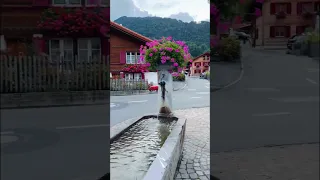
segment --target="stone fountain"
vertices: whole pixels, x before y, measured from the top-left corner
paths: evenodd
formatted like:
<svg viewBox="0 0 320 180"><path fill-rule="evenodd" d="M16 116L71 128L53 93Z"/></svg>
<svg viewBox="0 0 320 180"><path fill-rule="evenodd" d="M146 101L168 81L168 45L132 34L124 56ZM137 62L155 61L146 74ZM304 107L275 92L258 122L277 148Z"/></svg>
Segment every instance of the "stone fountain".
<svg viewBox="0 0 320 180"><path fill-rule="evenodd" d="M111 128L111 142L110 153L111 179L126 180L136 179L151 180L172 180L174 177L176 169L182 153L185 131L186 119L175 117L172 110L172 102L173 82L171 73L169 71L170 66L164 65L159 65L158 70L158 80L159 86L158 95L159 99L158 106L159 108L157 114L144 116L139 119L131 119L122 123L123 127L119 124Z"/></svg>

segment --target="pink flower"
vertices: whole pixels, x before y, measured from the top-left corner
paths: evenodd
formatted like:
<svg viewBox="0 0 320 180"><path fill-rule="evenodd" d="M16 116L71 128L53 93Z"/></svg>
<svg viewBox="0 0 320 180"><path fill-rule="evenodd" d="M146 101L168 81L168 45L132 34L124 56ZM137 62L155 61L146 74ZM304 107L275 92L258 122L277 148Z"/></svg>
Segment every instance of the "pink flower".
<svg viewBox="0 0 320 180"><path fill-rule="evenodd" d="M153 52L157 52L157 49L155 48L153 48Z"/></svg>
<svg viewBox="0 0 320 180"><path fill-rule="evenodd" d="M260 9L256 8L255 9L255 15L257 16L261 16L262 13Z"/></svg>
<svg viewBox="0 0 320 180"><path fill-rule="evenodd" d="M179 66L178 63L175 62L173 65L174 67L178 67Z"/></svg>
<svg viewBox="0 0 320 180"><path fill-rule="evenodd" d="M173 58L171 58L171 62L175 62L175 59Z"/></svg>
<svg viewBox="0 0 320 180"><path fill-rule="evenodd" d="M168 56L167 57L166 55L166 60L168 60L172 58Z"/></svg>
<svg viewBox="0 0 320 180"><path fill-rule="evenodd" d="M190 59L189 62L192 63L193 61L194 60Z"/></svg>
<svg viewBox="0 0 320 180"><path fill-rule="evenodd" d="M180 50L178 49L176 49L175 52L180 52Z"/></svg>
<svg viewBox="0 0 320 180"><path fill-rule="evenodd" d="M153 53L150 53L149 56L152 57L153 55Z"/></svg>
<svg viewBox="0 0 320 180"><path fill-rule="evenodd" d="M173 71L172 76L176 77L180 75L178 74L180 73L174 72Z"/></svg>
<svg viewBox="0 0 320 180"><path fill-rule="evenodd" d="M152 66L151 65L148 61L145 65L148 67Z"/></svg>
<svg viewBox="0 0 320 180"><path fill-rule="evenodd" d="M171 41L172 39L172 37L170 36L166 38L166 40Z"/></svg>

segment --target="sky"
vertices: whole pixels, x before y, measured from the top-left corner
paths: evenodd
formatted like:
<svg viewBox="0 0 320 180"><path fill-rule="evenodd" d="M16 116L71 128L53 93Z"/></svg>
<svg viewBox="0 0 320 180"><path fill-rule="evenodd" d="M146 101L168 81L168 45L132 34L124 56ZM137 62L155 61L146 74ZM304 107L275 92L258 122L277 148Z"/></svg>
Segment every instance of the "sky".
<svg viewBox="0 0 320 180"><path fill-rule="evenodd" d="M210 17L210 9L209 5L208 0L111 0L111 19L113 20L117 19L122 16L135 17L157 16L158 17L168 17L178 19L186 22L195 21L209 21Z"/></svg>

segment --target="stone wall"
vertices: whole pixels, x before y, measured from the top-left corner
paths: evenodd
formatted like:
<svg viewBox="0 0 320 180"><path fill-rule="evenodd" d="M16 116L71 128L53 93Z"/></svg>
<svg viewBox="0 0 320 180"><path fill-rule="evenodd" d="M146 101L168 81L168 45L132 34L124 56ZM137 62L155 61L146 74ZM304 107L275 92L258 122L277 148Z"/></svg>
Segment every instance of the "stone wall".
<svg viewBox="0 0 320 180"><path fill-rule="evenodd" d="M183 144L185 136L186 123L186 119L179 119L176 125L165 142L157 155L157 157L153 162L147 173L144 178L144 180L173 180L174 178L178 163L179 163L183 149Z"/></svg>

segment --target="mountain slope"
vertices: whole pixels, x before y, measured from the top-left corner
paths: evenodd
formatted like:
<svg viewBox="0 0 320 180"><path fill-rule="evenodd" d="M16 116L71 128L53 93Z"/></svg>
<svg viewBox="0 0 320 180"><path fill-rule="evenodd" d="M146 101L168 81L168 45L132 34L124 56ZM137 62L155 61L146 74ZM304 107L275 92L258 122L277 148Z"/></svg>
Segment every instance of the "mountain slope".
<svg viewBox="0 0 320 180"><path fill-rule="evenodd" d="M210 48L210 23L204 21L199 23L193 22L187 23L179 20L167 18L155 17L124 17L126 16L118 18L115 22L121 24L126 27L134 31L152 39L159 39L165 37L172 36L176 40L185 41L188 45L192 56L195 57L209 50Z"/></svg>

